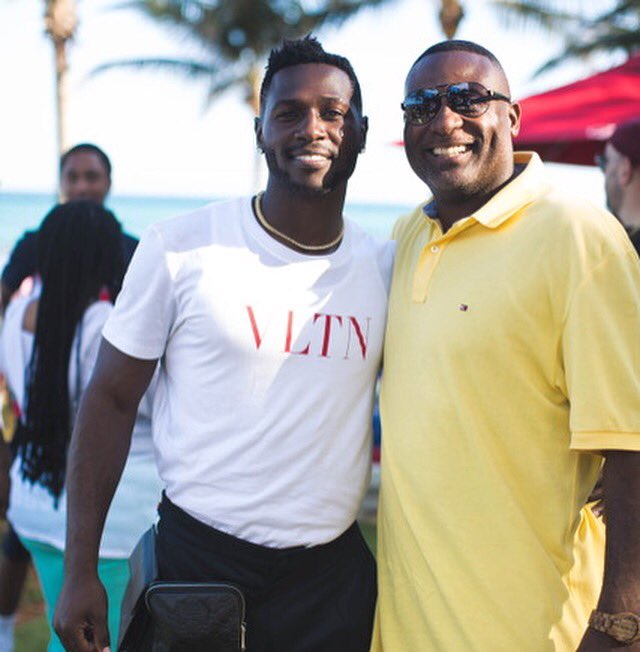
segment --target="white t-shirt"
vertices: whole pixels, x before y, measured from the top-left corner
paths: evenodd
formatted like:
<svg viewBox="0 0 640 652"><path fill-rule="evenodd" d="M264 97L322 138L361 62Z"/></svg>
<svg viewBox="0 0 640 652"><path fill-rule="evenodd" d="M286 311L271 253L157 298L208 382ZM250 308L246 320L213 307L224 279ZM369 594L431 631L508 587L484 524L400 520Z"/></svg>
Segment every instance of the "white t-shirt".
<svg viewBox="0 0 640 652"><path fill-rule="evenodd" d="M155 464L151 434L150 418L153 386L142 399L134 428L130 452L123 474L107 516L99 553L101 558L127 558L143 532L154 522L162 488ZM63 550L66 530L66 490L62 492L56 510L51 493L41 485L29 483L21 478L19 457L11 467L11 491L7 518L20 536L42 542ZM33 335L22 328L24 313L33 296L13 299L6 310L1 339L2 360L7 381L21 410L25 404L25 370L29 362L33 345ZM83 315L80 343L80 381L83 391L87 384L95 364L103 326L113 307L109 302L100 301L92 304ZM71 395L75 397L77 373L76 356L78 337L77 332L72 347L69 365L69 386Z"/></svg>
<svg viewBox="0 0 640 652"><path fill-rule="evenodd" d="M169 499L198 520L242 539L273 547L322 544L340 535L354 520L370 475L371 417L375 381L380 362L394 244L376 242L356 226L347 222L343 241L335 252L326 256L301 255L271 238L256 222L248 198L218 203L150 227L140 241L116 304L102 334L123 353L142 359L162 359L152 422L159 470Z"/></svg>

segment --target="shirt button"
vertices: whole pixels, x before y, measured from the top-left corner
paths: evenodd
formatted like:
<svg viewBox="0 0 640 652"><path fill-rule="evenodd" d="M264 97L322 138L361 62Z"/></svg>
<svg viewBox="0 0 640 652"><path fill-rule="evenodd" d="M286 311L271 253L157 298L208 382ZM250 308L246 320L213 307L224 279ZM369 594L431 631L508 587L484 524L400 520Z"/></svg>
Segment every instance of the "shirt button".
<svg viewBox="0 0 640 652"><path fill-rule="evenodd" d="M439 251L439 247L436 245L432 245L431 248L431 252L433 253L437 253Z"/></svg>

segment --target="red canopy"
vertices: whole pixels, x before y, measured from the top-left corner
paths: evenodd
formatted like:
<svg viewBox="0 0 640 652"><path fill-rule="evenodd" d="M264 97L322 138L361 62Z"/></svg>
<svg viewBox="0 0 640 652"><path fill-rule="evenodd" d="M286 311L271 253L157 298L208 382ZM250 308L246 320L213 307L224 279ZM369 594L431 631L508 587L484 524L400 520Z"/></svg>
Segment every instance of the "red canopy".
<svg viewBox="0 0 640 652"><path fill-rule="evenodd" d="M516 150L536 150L544 160L565 163L593 165L594 155L602 150L603 144L612 134L616 124L640 116L640 53L630 58L625 64L559 88L526 98L521 101L523 114L520 134L515 141Z"/></svg>

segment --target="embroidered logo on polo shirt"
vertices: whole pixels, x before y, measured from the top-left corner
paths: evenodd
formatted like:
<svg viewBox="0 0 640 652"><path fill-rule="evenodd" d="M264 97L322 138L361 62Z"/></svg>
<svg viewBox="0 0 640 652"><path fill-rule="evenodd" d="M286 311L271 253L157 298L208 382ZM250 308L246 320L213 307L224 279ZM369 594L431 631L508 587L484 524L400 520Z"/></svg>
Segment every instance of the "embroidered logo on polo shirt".
<svg viewBox="0 0 640 652"><path fill-rule="evenodd" d="M469 307L467 304L461 303L458 308L459 308L459 310L464 312L468 311Z"/></svg>

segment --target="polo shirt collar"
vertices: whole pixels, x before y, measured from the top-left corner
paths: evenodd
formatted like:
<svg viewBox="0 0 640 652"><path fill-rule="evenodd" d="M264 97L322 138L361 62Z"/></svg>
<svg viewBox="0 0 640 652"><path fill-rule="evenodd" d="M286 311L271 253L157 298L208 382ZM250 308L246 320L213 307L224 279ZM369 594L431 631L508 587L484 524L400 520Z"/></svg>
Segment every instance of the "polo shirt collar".
<svg viewBox="0 0 640 652"><path fill-rule="evenodd" d="M536 152L515 152L514 157L514 165L526 165L521 173L508 183L485 204L474 213L463 219L473 218L477 222L488 228L496 228L506 221L525 205L529 204L541 195L547 187L545 179L544 165ZM432 199L423 208L424 215L431 219L437 219L437 203Z"/></svg>

